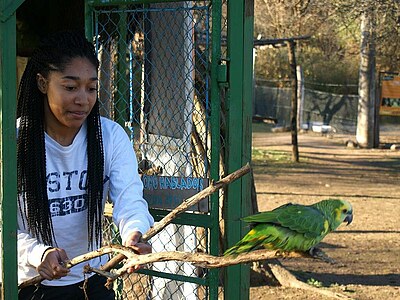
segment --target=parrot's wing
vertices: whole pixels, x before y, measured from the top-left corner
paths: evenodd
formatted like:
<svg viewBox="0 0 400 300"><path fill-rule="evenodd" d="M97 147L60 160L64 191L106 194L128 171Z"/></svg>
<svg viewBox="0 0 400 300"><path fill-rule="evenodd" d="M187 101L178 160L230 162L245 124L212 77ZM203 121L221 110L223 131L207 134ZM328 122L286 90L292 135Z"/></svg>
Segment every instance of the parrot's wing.
<svg viewBox="0 0 400 300"><path fill-rule="evenodd" d="M287 204L283 205L271 211L268 211L259 213L242 218L242 220L248 223L270 223L279 224L279 222L277 219L279 214L288 207L293 206L292 202Z"/></svg>
<svg viewBox="0 0 400 300"><path fill-rule="evenodd" d="M243 218L244 221L250 223L273 223L292 230L296 232L305 234L306 237L316 237L324 234L328 231L329 225L328 221L320 211L314 207L292 204L287 204L270 211L264 212Z"/></svg>

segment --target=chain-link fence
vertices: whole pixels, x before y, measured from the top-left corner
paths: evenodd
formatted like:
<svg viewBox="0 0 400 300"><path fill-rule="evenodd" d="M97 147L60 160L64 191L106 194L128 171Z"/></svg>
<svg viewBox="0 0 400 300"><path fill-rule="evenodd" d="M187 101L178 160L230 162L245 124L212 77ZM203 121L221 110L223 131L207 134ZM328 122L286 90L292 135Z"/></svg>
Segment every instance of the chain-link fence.
<svg viewBox="0 0 400 300"><path fill-rule="evenodd" d="M318 91L306 88L304 91L304 99L302 105L302 126L308 126L309 129L314 124L318 124L329 125L335 132L355 134L356 129L358 109L358 95L341 95ZM254 114L271 117L278 120L278 126L290 126L291 100L292 88L284 88L272 87L264 85L255 85L255 100L253 108Z"/></svg>
<svg viewBox="0 0 400 300"><path fill-rule="evenodd" d="M191 1L150 4L125 5L124 7L96 6L92 7L94 28L93 32L100 62L100 88L101 113L119 122L131 137L132 143L138 158L140 173L144 175L170 178L197 178L208 179L210 167L210 82L209 78L211 42L210 32L211 6L208 1ZM140 274L129 275L114 284L119 299L208 299L208 290L207 271L182 262L155 263ZM154 252L166 251L209 252L209 228L200 222L188 223L184 220L168 226L150 241ZM105 233L108 237L106 242L118 242L118 232L108 213L105 224ZM149 202L151 208L165 208L165 203L158 203L155 207ZM209 216L208 212L204 210L191 213Z"/></svg>

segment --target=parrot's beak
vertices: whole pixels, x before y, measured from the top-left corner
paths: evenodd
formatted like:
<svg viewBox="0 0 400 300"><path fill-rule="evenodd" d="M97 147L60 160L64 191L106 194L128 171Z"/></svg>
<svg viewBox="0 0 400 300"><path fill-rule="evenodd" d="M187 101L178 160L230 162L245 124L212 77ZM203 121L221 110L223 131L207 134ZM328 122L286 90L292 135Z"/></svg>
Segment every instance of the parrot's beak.
<svg viewBox="0 0 400 300"><path fill-rule="evenodd" d="M352 221L353 219L353 216L354 215L350 214L349 215L348 214L344 220L345 223L346 221L348 226Z"/></svg>

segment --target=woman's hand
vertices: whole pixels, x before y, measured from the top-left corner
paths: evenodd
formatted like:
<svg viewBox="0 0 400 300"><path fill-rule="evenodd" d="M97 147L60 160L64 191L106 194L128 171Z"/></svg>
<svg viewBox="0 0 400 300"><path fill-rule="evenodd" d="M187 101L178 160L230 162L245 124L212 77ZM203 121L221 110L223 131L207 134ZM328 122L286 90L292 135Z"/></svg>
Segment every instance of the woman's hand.
<svg viewBox="0 0 400 300"><path fill-rule="evenodd" d="M42 262L37 268L38 273L44 278L48 280L59 279L65 276L69 273L69 269L64 267L64 265L68 260L67 254L64 249L56 248L52 248L45 251Z"/></svg>
<svg viewBox="0 0 400 300"><path fill-rule="evenodd" d="M135 231L130 234L124 245L125 246L132 248L136 253L141 254L148 254L152 252L152 248L151 247L148 243L141 240L142 235L139 231ZM135 265L137 266L132 267L127 270L128 273L132 273L140 269L140 265Z"/></svg>

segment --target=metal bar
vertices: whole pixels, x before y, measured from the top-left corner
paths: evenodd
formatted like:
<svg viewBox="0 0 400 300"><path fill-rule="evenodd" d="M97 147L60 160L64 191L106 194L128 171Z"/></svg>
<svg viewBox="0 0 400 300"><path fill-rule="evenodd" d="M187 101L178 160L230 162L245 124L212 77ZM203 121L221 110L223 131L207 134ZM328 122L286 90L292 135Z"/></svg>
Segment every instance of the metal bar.
<svg viewBox="0 0 400 300"><path fill-rule="evenodd" d="M4 0L1 6L2 7L0 11L0 22L5 22L9 20L14 14L18 8L24 1L25 0L15 0L10 2L6 4Z"/></svg>
<svg viewBox="0 0 400 300"><path fill-rule="evenodd" d="M243 89L243 95L242 99L243 103L243 132L242 151L243 164L246 163L251 162L252 148L252 125L254 90L253 63L253 50L254 14L254 0L246 0L244 9L243 38ZM252 201L248 201L252 196L252 171L251 175L242 177L242 203L241 212L242 216L246 216L258 209L257 202L253 206ZM246 283L246 289L249 289L250 282L250 268L246 268L245 271L249 277ZM244 227L245 234L248 230L248 227ZM245 291L249 294L249 290Z"/></svg>
<svg viewBox="0 0 400 300"><path fill-rule="evenodd" d="M135 272L137 273L163 278L180 281L198 284L201 285L207 286L208 284L207 280L202 278L174 274L162 272L157 271L148 269L142 269Z"/></svg>
<svg viewBox="0 0 400 300"><path fill-rule="evenodd" d="M208 228L210 226L212 218L210 215L200 214L187 213L183 213L174 218L173 223L176 224L184 225L197 226L204 227ZM150 211L156 221L159 221L169 213L171 211L152 209L150 209Z"/></svg>
<svg viewBox="0 0 400 300"><path fill-rule="evenodd" d="M128 16L126 10L119 13L118 32L120 33L118 41L118 54L117 69L116 80L118 88L117 87L115 98L115 121L119 123L127 132L129 136L130 134L129 129L126 125L126 123L129 119L129 73L128 71L129 65L127 61L128 48L127 43L130 41L127 41L127 18Z"/></svg>
<svg viewBox="0 0 400 300"><path fill-rule="evenodd" d="M252 37L249 37L253 20L253 8L254 4L252 0L245 1L228 1L228 25L227 50L229 61L228 74L229 82L227 106L228 115L227 120L227 149L226 153L228 173L251 160L251 116L249 107L252 101L252 69L252 48L253 44ZM225 226L226 246L230 247L240 240L245 232L244 224L239 219L249 213L251 201L247 201L251 198L250 181L249 176L245 176L229 185L227 189L227 198L225 210ZM244 300L249 299L250 270L248 265L242 264L226 268L224 299L239 299Z"/></svg>
<svg viewBox="0 0 400 300"><path fill-rule="evenodd" d="M220 160L221 142L220 129L221 115L220 117L221 105L218 77L218 66L221 61L221 33L222 11L222 4L221 0L215 0L212 4L212 23L212 29L211 38L212 42L211 49L211 77L210 81L211 95L211 114L210 121L212 130L211 131L211 157L210 176L212 180L219 180L220 168L219 170ZM219 193L214 193L210 198L211 227L210 232L210 254L215 255L219 255L219 237L220 233L219 224ZM218 299L219 270L215 269L210 271L208 276L211 283L209 287L209 299L214 300Z"/></svg>
<svg viewBox="0 0 400 300"><path fill-rule="evenodd" d="M17 219L16 154L16 137L15 120L16 98L16 17L15 11L7 19L0 22L0 120L0 138L1 188L0 192L1 198L1 219L2 223L1 234L1 240L3 241L2 262L2 299L7 300L17 299L17 236L16 232L17 224ZM0 7L4 8L4 1L0 1ZM11 6L16 9L20 1Z"/></svg>
<svg viewBox="0 0 400 300"><path fill-rule="evenodd" d="M159 3L180 2L185 2L188 0L107 0L109 1L103 0L89 0L88 3L92 6L100 7L101 6L114 6L127 5L144 4Z"/></svg>
<svg viewBox="0 0 400 300"><path fill-rule="evenodd" d="M189 8L185 7L170 8L166 7L152 7L144 6L141 8L126 8L122 9L117 7L113 8L112 11L113 14L120 14L126 12L134 12L138 13L153 12L175 12L184 11L203 10L207 10L209 6L205 6L204 5L200 6L193 6ZM111 11L108 7L104 8L97 6L95 8L97 13L98 12L109 12Z"/></svg>
<svg viewBox="0 0 400 300"><path fill-rule="evenodd" d="M266 39L254 40L254 46L271 45L276 45L278 44L280 46L287 46L286 42L294 42L298 40L307 40L311 38L311 35L308 35L304 36L300 36L284 38L270 39Z"/></svg>
<svg viewBox="0 0 400 300"><path fill-rule="evenodd" d="M86 10L84 11L85 17L85 37L91 40L93 37L93 28L94 30L93 21L94 17L93 12L93 8L89 3L90 1L85 0L84 9Z"/></svg>

